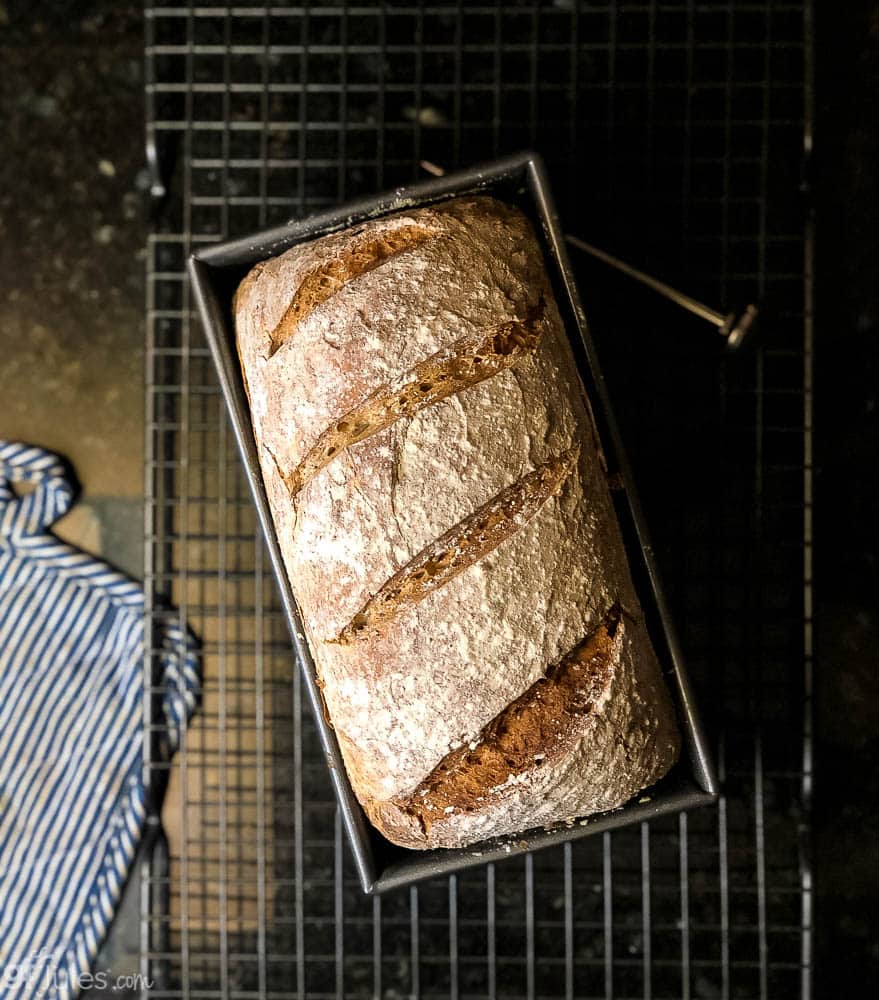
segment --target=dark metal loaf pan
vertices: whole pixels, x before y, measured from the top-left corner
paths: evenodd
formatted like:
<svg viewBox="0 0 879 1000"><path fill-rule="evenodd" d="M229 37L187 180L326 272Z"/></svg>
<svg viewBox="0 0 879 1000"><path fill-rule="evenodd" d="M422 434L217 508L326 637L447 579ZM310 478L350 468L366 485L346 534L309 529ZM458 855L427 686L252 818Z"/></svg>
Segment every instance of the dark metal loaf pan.
<svg viewBox="0 0 879 1000"><path fill-rule="evenodd" d="M419 183L255 235L198 250L189 260L190 276L276 576L289 626L364 892L375 893L575 839L710 802L716 795L716 783L706 741L695 712L690 688L655 567L651 547L574 281L542 161L535 153L524 153L467 170ZM666 672L684 735L684 752L675 769L645 795L615 811L549 831L541 829L463 849L420 852L392 846L368 823L349 782L333 729L325 720L313 663L302 629L299 611L285 571L262 480L234 339L231 299L238 284L254 264L301 243L377 216L479 191L519 206L531 219L543 245L547 267L584 384L590 397L610 470L618 473L625 487L614 495L635 583L655 647Z"/></svg>

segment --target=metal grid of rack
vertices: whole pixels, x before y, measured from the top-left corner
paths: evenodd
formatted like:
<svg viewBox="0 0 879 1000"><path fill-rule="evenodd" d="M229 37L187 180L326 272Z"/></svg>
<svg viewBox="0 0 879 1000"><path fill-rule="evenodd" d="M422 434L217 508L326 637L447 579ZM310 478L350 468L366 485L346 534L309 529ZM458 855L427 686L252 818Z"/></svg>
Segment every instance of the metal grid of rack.
<svg viewBox="0 0 879 1000"><path fill-rule="evenodd" d="M808 862L811 656L811 242L803 170L810 144L809 9L800 2L623 2L459 3L147 5L147 139L163 203L148 249L147 357L146 562L148 591L172 601L203 642L204 699L180 753L170 768L155 750L158 725L149 725L148 780L164 795L164 829L142 871L142 961L155 997L807 997L810 993L812 897ZM584 260L580 283L709 731L714 733L724 793L718 807L669 818L373 899L362 897L345 844L208 353L192 309L183 263L190 248L413 179L423 159L451 167L529 146L545 154L566 228L711 301L729 304L757 295L764 301L764 324L752 349L724 356L709 330Z"/></svg>

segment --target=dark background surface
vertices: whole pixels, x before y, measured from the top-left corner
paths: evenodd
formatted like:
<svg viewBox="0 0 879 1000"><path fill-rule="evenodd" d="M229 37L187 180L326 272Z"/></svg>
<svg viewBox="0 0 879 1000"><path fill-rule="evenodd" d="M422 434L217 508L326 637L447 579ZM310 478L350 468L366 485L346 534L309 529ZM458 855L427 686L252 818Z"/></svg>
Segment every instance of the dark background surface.
<svg viewBox="0 0 879 1000"><path fill-rule="evenodd" d="M137 4L83 3L0 4L0 114L4 136L0 184L0 436L21 436L64 452L74 461L84 485L84 501L96 513L98 549L137 572L142 528L137 509L141 492L143 248L148 227L143 163L142 22ZM840 984L850 984L854 995L875 995L879 982L879 944L875 931L879 853L879 621L877 617L877 453L879 449L876 347L879 259L879 134L875 115L879 77L879 5L858 0L844 5L817 4L817 149L811 179L817 216L816 508L817 778L814 818L817 941L816 996L841 995Z"/></svg>
<svg viewBox="0 0 879 1000"><path fill-rule="evenodd" d="M879 984L879 939L876 928L879 863L879 615L877 576L879 572L879 480L875 472L879 450L879 389L877 382L877 334L879 330L879 129L875 112L879 95L879 4L861 0L843 5L818 4L817 65L818 114L814 182L818 224L816 408L817 457L816 534L817 655L815 848L818 894L819 996L834 996L834 980L852 984L852 995L875 995Z"/></svg>

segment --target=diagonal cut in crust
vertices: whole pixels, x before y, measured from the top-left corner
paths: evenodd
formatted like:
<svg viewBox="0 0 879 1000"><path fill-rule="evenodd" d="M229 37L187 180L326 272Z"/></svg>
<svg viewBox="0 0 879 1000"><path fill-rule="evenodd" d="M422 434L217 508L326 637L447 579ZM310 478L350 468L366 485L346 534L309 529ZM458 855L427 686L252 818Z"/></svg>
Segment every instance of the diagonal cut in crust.
<svg viewBox="0 0 879 1000"><path fill-rule="evenodd" d="M435 820L447 818L449 812L483 809L492 799L502 799L505 787L520 777L568 752L572 740L582 728L583 719L592 712L610 680L612 669L619 652L624 626L620 606L614 604L597 627L488 724L470 744L449 753L404 801L397 803L402 810L416 818L426 835Z"/></svg>
<svg viewBox="0 0 879 1000"><path fill-rule="evenodd" d="M407 418L426 408L514 366L524 357L537 351L544 329L545 301L542 297L524 320L512 320L499 326L480 338L466 338L424 360L406 372L392 384L380 387L323 432L293 472L285 476L285 483L294 497L310 480L344 450L384 430L400 419Z"/></svg>
<svg viewBox="0 0 879 1000"><path fill-rule="evenodd" d="M333 642L347 644L378 635L386 624L406 609L418 603L486 555L532 520L548 500L560 490L575 466L580 450L576 447L564 452L508 486L423 549L384 584L353 617Z"/></svg>
<svg viewBox="0 0 879 1000"><path fill-rule="evenodd" d="M431 229L417 225L406 225L383 233L375 238L362 240L338 257L318 266L305 276L278 324L271 332L268 357L272 357L294 333L296 328L311 312L334 296L349 282L379 267L392 258L427 241L435 235Z"/></svg>

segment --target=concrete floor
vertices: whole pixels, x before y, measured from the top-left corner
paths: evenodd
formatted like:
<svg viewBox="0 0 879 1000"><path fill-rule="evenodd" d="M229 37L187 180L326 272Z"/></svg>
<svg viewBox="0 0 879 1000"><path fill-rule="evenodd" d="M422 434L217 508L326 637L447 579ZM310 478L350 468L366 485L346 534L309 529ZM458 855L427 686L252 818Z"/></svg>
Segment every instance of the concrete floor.
<svg viewBox="0 0 879 1000"><path fill-rule="evenodd" d="M74 465L83 487L82 501L60 527L61 533L139 576L142 565L141 499L143 491L143 251L146 230L144 198L139 189L143 159L142 25L140 5L101 2L32 4L19 22L0 1L0 119L14 144L14 154L0 157L0 419L0 437L39 444L64 454Z"/></svg>

